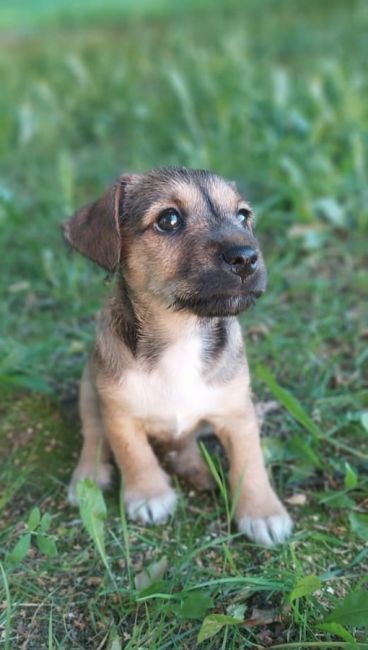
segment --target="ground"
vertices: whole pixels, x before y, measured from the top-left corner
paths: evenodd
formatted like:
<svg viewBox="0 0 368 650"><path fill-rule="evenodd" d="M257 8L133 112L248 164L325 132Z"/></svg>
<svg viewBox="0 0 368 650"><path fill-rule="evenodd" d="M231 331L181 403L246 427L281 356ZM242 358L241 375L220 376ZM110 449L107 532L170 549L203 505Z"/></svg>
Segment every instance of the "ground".
<svg viewBox="0 0 368 650"><path fill-rule="evenodd" d="M0 438L0 637L6 649L158 648L321 647L366 647L368 562L368 460L367 317L367 244L368 218L367 169L368 113L366 76L368 8L364 0L304 1L189 2L184 6L169 2L117 3L109 0L104 8L96 2L47 6L43 3L5 3L0 12L1 129L0 240L4 258L1 275L0 338L1 427ZM269 273L267 294L242 319L256 402L275 403L263 423L263 444L272 479L297 524L291 542L272 551L252 545L230 523L228 493L215 447L209 446L220 489L203 497L181 483L178 512L166 526L143 527L127 523L120 504L118 479L104 502L92 485L85 485L82 512L66 505L66 487L80 447L80 430L76 407L77 382L93 338L93 315L112 284L100 270L65 249L59 226L72 210L97 195L122 170L139 171L166 164L206 167L237 181L254 206Z"/></svg>

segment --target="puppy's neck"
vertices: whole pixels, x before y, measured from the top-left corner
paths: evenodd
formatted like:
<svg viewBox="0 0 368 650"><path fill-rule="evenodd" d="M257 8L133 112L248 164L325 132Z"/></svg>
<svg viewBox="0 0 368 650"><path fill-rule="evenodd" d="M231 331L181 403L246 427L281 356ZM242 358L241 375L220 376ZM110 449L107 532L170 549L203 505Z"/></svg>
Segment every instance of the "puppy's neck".
<svg viewBox="0 0 368 650"><path fill-rule="evenodd" d="M188 311L175 311L169 308L157 296L138 294L120 277L117 284L113 299L113 323L116 334L121 337L133 356L143 358L152 366L166 348L182 339L187 339L198 334L202 338L207 338L211 331L219 328L219 323L228 319L198 317Z"/></svg>
<svg viewBox="0 0 368 650"><path fill-rule="evenodd" d="M183 337L187 337L203 326L203 319L187 311L175 311L170 309L158 297L135 292L120 275L117 284L113 300L114 304L113 310L119 315L119 330L126 344L135 357L141 346L149 341L155 342L157 348L168 345ZM204 319L210 321L215 319Z"/></svg>

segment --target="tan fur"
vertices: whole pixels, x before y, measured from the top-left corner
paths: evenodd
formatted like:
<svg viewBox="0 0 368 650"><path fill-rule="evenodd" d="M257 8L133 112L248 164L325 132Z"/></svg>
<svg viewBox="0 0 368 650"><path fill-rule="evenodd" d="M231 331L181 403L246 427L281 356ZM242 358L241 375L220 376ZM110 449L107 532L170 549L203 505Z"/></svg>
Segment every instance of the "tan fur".
<svg viewBox="0 0 368 650"><path fill-rule="evenodd" d="M203 238L204 245L188 245L189 255L197 257L200 269L211 270L213 263L213 250L232 227L232 242L237 245L243 236L239 229L225 223L223 230L210 230L211 219L200 216L209 209L196 176L180 182L180 176L160 176L156 171L152 177L152 186L160 182L160 196L147 203L140 216L140 235L122 227L120 257L124 257L122 278L99 318L95 352L83 375L80 394L80 412L83 429L84 443L79 463L73 475L69 493L70 499L75 501L75 487L79 479L89 476L105 487L110 477L110 449L122 474L126 506L130 517L144 522L165 520L175 509L176 494L150 443L152 437L169 445L171 465L179 474L188 478L200 489L211 484L208 470L199 452L196 437L204 423L209 423L228 454L230 467L229 482L236 502L235 515L239 528L256 541L268 545L283 541L291 531L291 520L271 487L265 468L260 444L259 427L251 397L248 366L242 346L241 329L233 316L216 326L226 328L226 346L217 353L209 351L209 362L204 361L206 346L215 345L213 320L205 320L189 310L171 310L170 303L176 291L189 292L194 282L195 272L186 276L183 239L157 234L154 227L159 213L172 206L185 215L195 215L187 225L187 237ZM226 216L247 205L230 184L212 175L205 186L212 202ZM134 305L134 319L139 335L137 351L123 334L130 305ZM150 186L142 184L141 195L136 196L140 176L131 179L131 212ZM75 231L76 247L85 252L84 234ZM93 256L107 266L100 251L94 245ZM127 184L127 203L129 212L129 184ZM109 223L118 223L116 215ZM117 254L108 256L117 260ZM67 233L74 232L71 225Z"/></svg>

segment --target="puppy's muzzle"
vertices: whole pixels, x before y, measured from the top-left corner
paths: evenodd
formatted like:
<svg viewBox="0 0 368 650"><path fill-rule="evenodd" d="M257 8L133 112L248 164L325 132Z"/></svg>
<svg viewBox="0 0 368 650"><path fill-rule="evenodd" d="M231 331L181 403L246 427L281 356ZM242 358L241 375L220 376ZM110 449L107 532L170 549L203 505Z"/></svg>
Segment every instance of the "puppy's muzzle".
<svg viewBox="0 0 368 650"><path fill-rule="evenodd" d="M258 262L258 255L255 249L249 246L233 246L224 251L222 255L224 261L232 272L244 279L253 274L257 270Z"/></svg>

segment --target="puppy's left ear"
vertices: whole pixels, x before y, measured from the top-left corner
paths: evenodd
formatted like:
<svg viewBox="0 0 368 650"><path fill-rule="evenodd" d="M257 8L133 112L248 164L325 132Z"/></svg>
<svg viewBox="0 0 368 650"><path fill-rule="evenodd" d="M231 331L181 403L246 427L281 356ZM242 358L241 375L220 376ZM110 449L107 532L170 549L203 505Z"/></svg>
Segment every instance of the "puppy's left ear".
<svg viewBox="0 0 368 650"><path fill-rule="evenodd" d="M123 200L127 185L132 180L132 176L121 176L100 199L81 208L64 224L64 236L71 246L106 270L113 272L117 269L120 261L121 246L120 222L123 212Z"/></svg>

